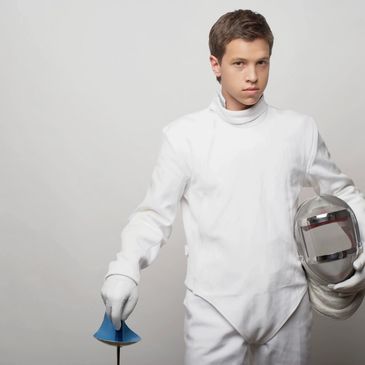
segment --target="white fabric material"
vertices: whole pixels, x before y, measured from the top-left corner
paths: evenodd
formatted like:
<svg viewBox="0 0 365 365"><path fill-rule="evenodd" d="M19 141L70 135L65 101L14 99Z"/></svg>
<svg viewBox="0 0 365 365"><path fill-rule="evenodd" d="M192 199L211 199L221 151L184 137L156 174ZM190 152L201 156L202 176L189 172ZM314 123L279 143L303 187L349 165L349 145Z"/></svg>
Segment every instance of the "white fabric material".
<svg viewBox="0 0 365 365"><path fill-rule="evenodd" d="M185 355L184 365L220 365L224 364L235 365L271 365L275 364L286 365L306 365L310 363L310 342L313 316L309 300L308 294L306 293L297 309L284 325L272 339L264 344L248 344L239 333L211 304L202 298L193 294L190 290L186 290L184 302L185 311L184 326Z"/></svg>
<svg viewBox="0 0 365 365"><path fill-rule="evenodd" d="M129 276L138 283L140 279L140 271L152 263L170 236L173 224L180 201L185 231L188 262L185 286L214 305L232 324L248 342L265 342L274 336L297 307L307 290L307 281L299 260L293 234L293 220L298 204L298 195L303 186L313 186L316 192L336 195L347 202L358 217L362 238L365 230L365 200L350 178L341 172L331 159L325 144L312 117L290 110L283 110L267 104L263 95L257 104L246 110L232 111L226 109L221 90L216 94L208 108L186 115L171 122L163 128L161 147L146 196L129 217L121 235L122 244L116 260L110 263L107 275L122 274Z"/></svg>

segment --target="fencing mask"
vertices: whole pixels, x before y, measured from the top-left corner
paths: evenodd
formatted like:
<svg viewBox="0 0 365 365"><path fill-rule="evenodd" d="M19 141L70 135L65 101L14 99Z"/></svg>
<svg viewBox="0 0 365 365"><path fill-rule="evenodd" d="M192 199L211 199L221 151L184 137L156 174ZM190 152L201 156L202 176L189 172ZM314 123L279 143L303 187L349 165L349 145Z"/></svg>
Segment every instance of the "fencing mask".
<svg viewBox="0 0 365 365"><path fill-rule="evenodd" d="M353 263L362 251L362 246L357 219L352 209L346 202L335 196L325 194L306 200L299 206L294 219L294 234L300 260L305 271L308 282L308 288L312 306L316 311L333 318L347 318L353 314L359 306L364 296L364 292L343 296L329 289L326 284L332 283L334 284L345 280L354 274Z"/></svg>

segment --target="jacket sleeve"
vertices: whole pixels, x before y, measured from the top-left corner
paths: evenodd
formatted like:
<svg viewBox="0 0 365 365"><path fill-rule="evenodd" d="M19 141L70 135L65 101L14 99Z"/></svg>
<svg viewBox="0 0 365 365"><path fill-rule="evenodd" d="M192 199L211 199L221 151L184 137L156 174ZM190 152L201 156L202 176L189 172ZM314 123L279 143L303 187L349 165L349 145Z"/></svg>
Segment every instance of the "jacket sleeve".
<svg viewBox="0 0 365 365"><path fill-rule="evenodd" d="M129 276L138 284L140 279L140 271L148 266L155 260L161 247L166 243L172 232L172 225L175 219L179 204L189 179L189 168L182 149L182 141L176 132L169 133L170 125L166 125L162 130L162 141L159 153L145 197L128 218L128 222L121 232L121 250L116 254L116 259L109 264L109 268L105 278L114 274L119 274Z"/></svg>
<svg viewBox="0 0 365 365"><path fill-rule="evenodd" d="M312 152L307 167L304 186L311 186L318 195L323 194L328 194L336 196L345 201L352 209L358 221L361 241L364 243L365 233L365 196L355 185L352 179L342 172L340 169L332 159L329 151L318 129L316 122L313 119L313 129Z"/></svg>

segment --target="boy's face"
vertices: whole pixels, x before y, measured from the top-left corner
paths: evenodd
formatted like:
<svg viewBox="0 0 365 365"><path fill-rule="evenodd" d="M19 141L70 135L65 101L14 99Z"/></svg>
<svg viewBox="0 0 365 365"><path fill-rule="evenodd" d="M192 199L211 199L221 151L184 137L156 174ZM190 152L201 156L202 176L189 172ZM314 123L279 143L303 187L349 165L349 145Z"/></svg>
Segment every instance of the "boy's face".
<svg viewBox="0 0 365 365"><path fill-rule="evenodd" d="M210 60L213 71L216 76L221 78L222 93L226 101L226 108L230 110L241 110L249 108L257 103L264 91L268 82L270 61L269 50L269 44L264 40L259 38L252 41L246 41L242 39L234 39L226 45L226 49L220 65L215 56L211 55ZM248 92L247 88L255 88L256 90Z"/></svg>

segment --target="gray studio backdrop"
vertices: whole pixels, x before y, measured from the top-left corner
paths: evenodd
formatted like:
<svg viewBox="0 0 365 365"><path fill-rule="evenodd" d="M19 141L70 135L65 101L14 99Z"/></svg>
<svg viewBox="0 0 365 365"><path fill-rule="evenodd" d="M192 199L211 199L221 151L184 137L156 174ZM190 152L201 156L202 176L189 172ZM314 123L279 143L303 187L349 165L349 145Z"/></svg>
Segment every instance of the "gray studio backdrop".
<svg viewBox="0 0 365 365"><path fill-rule="evenodd" d="M104 312L100 289L109 262L120 248L120 233L130 213L144 197L160 145L162 127L177 117L207 107L216 90L216 82L209 65L208 34L210 28L221 14L240 8L248 8L263 13L275 36L269 84L265 94L269 104L306 113L315 117L333 157L344 172L351 176L361 190L365 191L364 117L363 110L365 7L363 1L343 1L148 1L11 1L1 0L0 5L0 109L1 239L0 364L115 364L115 349L95 340L92 335L100 325ZM185 265L183 228L179 211L169 243L161 251L153 265L143 271L138 305L126 323L143 337L141 343L122 349L123 363L133 365L181 365L183 361L183 306ZM363 363L365 327L365 305L348 321L335 321L315 315L313 343L313 365L358 365ZM309 190L302 193L302 199L313 192Z"/></svg>

